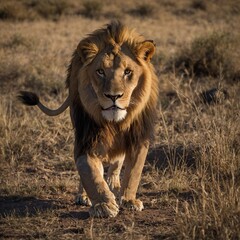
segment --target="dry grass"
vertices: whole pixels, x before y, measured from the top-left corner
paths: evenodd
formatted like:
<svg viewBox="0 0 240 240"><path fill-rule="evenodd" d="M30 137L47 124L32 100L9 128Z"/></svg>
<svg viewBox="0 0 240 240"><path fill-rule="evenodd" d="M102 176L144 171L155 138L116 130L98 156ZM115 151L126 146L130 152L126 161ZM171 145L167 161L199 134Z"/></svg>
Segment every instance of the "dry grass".
<svg viewBox="0 0 240 240"><path fill-rule="evenodd" d="M239 81L239 74L240 70L239 65L239 60L238 56L240 55L237 45L238 46L240 42L240 37L238 33L222 32L214 32L206 36L202 36L194 40L191 44L190 48L187 47L180 50L180 52L174 56L173 64L177 71L184 74L192 76L194 75L198 77L209 76L217 78L224 74L224 78L228 80L235 80Z"/></svg>
<svg viewBox="0 0 240 240"><path fill-rule="evenodd" d="M239 123L240 117L239 46L239 35L236 31L239 20L239 4L235 1L223 1L219 4L214 2L190 0L174 1L152 1L148 2L131 0L126 3L105 1L93 16L83 14L86 5L86 1L43 1L23 0L21 1L0 1L0 10L0 92L0 237L14 239L71 239L75 238L86 239L188 239L240 239L240 132ZM74 200L78 184L78 178L73 159L73 132L68 111L58 117L53 118L47 117L35 108L26 108L16 101L16 96L19 90L33 90L40 94L44 102L53 109L59 106L67 94L64 85L66 71L71 55L79 40L86 34L108 22L112 16L117 16L128 25L135 28L149 39L154 39L158 47L157 54L153 60L158 74L161 93L160 98L159 116L155 140L149 153L142 177L139 193L145 204L145 210L139 213L123 210L115 219L90 219L86 208L74 205ZM206 101L203 97L206 91L211 93L211 101ZM91 2L90 7L94 9L95 4ZM143 13L139 5L144 7Z"/></svg>

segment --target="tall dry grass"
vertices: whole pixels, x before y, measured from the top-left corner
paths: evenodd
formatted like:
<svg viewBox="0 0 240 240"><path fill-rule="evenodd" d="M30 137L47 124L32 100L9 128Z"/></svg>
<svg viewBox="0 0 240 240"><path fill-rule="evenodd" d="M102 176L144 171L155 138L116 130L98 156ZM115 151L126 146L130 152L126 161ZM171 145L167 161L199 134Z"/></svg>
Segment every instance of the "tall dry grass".
<svg viewBox="0 0 240 240"><path fill-rule="evenodd" d="M202 102L198 105L191 97L185 100L188 106L185 110L191 112L191 118L181 122L188 124L188 131L193 128L191 133L183 137L184 143L188 142L187 147L190 143L195 149L195 166L191 173L188 188L193 193L193 197L192 201L177 201L176 206L176 213L177 233L183 238L196 239L237 239L239 236L239 214L240 206L239 202L240 196L240 174L240 150L239 143L240 145L239 110L239 99L235 88L227 89L231 91L231 95L237 98L212 106L202 106ZM181 92L177 94L181 97Z"/></svg>

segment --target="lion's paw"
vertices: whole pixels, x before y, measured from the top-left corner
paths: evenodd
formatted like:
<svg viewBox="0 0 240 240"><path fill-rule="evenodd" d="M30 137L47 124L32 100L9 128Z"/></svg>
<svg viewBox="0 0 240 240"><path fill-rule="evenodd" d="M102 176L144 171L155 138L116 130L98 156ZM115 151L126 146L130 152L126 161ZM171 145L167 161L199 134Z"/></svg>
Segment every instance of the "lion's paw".
<svg viewBox="0 0 240 240"><path fill-rule="evenodd" d="M118 214L119 210L119 209L118 205L114 202L115 203L109 202L110 203L101 202L103 203L98 203L93 206L89 209L89 212L90 216L94 217L103 218L110 217L114 217Z"/></svg>
<svg viewBox="0 0 240 240"><path fill-rule="evenodd" d="M76 196L75 202L77 205L86 206L92 206L91 202L87 195L85 194L80 194Z"/></svg>
<svg viewBox="0 0 240 240"><path fill-rule="evenodd" d="M142 211L144 208L142 201L138 199L130 200L124 200L124 198L121 202L121 206L125 208L126 208L138 211Z"/></svg>

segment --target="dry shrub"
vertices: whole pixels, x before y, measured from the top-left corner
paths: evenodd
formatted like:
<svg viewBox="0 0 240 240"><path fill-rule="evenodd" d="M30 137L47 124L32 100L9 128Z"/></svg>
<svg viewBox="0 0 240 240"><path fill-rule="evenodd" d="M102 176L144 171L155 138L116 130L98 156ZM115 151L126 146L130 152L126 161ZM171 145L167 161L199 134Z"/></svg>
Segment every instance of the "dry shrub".
<svg viewBox="0 0 240 240"><path fill-rule="evenodd" d="M82 13L85 17L92 18L96 18L100 17L100 16L102 13L103 6L102 2L101 2L98 0L91 0L89 1L84 1L83 4L83 8L84 8L82 12Z"/></svg>
<svg viewBox="0 0 240 240"><path fill-rule="evenodd" d="M32 16L31 12L26 9L22 2L12 1L8 1L4 2L1 2L0 5L0 19L3 20L23 20L31 18Z"/></svg>
<svg viewBox="0 0 240 240"><path fill-rule="evenodd" d="M44 0L38 1L32 0L30 4L29 2L29 6L30 6L41 16L48 19L51 19L60 17L62 15L67 13L69 7L69 3L65 0Z"/></svg>
<svg viewBox="0 0 240 240"><path fill-rule="evenodd" d="M71 2L64 0L40 0L42 1L33 0L19 1L14 0L4 3L0 3L0 19L5 20L16 20L20 21L25 20L33 20L38 19L41 17L49 19L58 19L60 16L68 14L69 8L71 8Z"/></svg>
<svg viewBox="0 0 240 240"><path fill-rule="evenodd" d="M239 43L239 39L238 36L234 36L229 33L219 33L215 32L209 35L197 38L192 42L190 47L186 47L181 49L174 59L174 66L178 72L186 74L192 76L197 76L201 77L206 76L218 77L222 74L227 79L232 79L237 80L239 77L239 59L240 53L237 47Z"/></svg>
<svg viewBox="0 0 240 240"><path fill-rule="evenodd" d="M191 7L195 9L206 11L207 9L207 5L206 1L199 0L195 0L191 3Z"/></svg>
<svg viewBox="0 0 240 240"><path fill-rule="evenodd" d="M153 15L154 11L154 6L148 3L141 3L143 4L139 4L134 8L129 11L129 14L136 16L143 17L149 17Z"/></svg>

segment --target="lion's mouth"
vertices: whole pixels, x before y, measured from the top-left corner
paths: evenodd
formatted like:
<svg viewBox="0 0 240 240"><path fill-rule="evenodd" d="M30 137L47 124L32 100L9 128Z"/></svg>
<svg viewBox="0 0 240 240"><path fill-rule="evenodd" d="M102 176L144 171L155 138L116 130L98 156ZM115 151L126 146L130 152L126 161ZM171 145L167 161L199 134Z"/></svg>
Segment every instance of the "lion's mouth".
<svg viewBox="0 0 240 240"><path fill-rule="evenodd" d="M111 106L107 108L103 108L102 106L102 116L108 121L113 122L111 121L118 122L119 122L126 118L127 112L126 108L122 108L114 104L114 105Z"/></svg>
<svg viewBox="0 0 240 240"><path fill-rule="evenodd" d="M121 110L127 110L124 108L122 108L116 105L113 105L107 108L105 108L101 107L103 111L112 110L112 111Z"/></svg>

